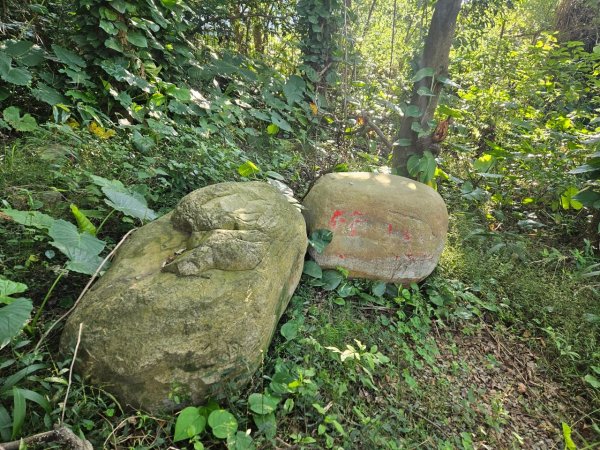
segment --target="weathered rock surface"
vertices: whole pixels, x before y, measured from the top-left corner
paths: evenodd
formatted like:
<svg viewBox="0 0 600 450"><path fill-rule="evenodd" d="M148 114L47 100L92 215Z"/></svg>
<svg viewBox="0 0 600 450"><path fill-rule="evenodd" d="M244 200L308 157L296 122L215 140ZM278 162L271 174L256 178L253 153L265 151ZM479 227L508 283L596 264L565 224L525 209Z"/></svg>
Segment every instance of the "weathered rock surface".
<svg viewBox="0 0 600 450"><path fill-rule="evenodd" d="M268 347L276 325L287 305L300 279L307 244L305 223L300 212L274 188L264 182L216 184L193 192L182 199L173 212L137 230L119 251L111 267L82 300L67 322L61 341L62 351L67 353L74 347L80 322L84 324L78 356L80 371L115 395L124 403L152 411L176 407L169 394L177 391L179 396L198 404L230 382L240 384L246 381L258 367Z"/></svg>
<svg viewBox="0 0 600 450"><path fill-rule="evenodd" d="M448 222L448 215L444 201L436 191L425 185L409 179L393 175L355 172L327 174L317 181L304 200L304 213L309 234L318 229L331 229L334 238L321 255L311 248L309 253L322 268L343 267L350 271L350 276L402 283L408 283L421 280L428 276L436 266L445 244Z"/></svg>

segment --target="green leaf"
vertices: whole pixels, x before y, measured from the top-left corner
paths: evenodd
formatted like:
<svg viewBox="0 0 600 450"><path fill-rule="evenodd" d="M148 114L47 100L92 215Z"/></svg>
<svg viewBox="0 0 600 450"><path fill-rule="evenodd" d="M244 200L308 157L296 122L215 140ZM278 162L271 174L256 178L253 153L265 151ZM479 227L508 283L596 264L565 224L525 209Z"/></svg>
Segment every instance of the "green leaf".
<svg viewBox="0 0 600 450"><path fill-rule="evenodd" d="M344 278L342 274L336 270L325 270L322 274L322 281L324 282L323 289L327 291L331 291L336 289L340 284Z"/></svg>
<svg viewBox="0 0 600 450"><path fill-rule="evenodd" d="M247 161L241 165L237 168L237 172L242 176L247 178L252 176L260 172L261 170L254 163L250 161Z"/></svg>
<svg viewBox="0 0 600 450"><path fill-rule="evenodd" d="M333 232L327 229L319 229L312 232L309 239L309 243L320 255L324 251L328 244L332 242L333 236Z"/></svg>
<svg viewBox="0 0 600 450"><path fill-rule="evenodd" d="M280 401L280 398L269 395L262 394L258 393L254 393L250 395L248 400L248 404L251 410L255 413L260 415L264 415L269 414L275 411L277 406Z"/></svg>
<svg viewBox="0 0 600 450"><path fill-rule="evenodd" d="M208 423L212 430L213 435L217 438L224 439L231 435L235 434L238 428L238 422L232 414L225 410L219 409L221 410L216 410L211 413L208 418Z"/></svg>
<svg viewBox="0 0 600 450"><path fill-rule="evenodd" d="M139 131L135 130L132 135L132 141L136 149L143 153L145 153L152 149L155 145L154 140L148 136L142 135Z"/></svg>
<svg viewBox="0 0 600 450"><path fill-rule="evenodd" d="M382 297L384 294L386 290L386 283L382 281L378 281L373 284L371 291L376 297Z"/></svg>
<svg viewBox="0 0 600 450"><path fill-rule="evenodd" d="M5 52L9 55L14 58L18 58L22 56L28 52L33 47L33 43L28 41L18 41L14 42L8 42L6 45Z"/></svg>
<svg viewBox="0 0 600 450"><path fill-rule="evenodd" d="M412 79L410 80L413 82L417 82L421 80L426 77L430 77L434 75L435 72L433 68L425 67L427 68L422 68L416 72Z"/></svg>
<svg viewBox="0 0 600 450"><path fill-rule="evenodd" d="M60 219L55 221L49 232L49 236L54 240L50 243L70 259L69 260L66 267L70 270L84 274L93 275L103 260L98 256L104 248L105 242L98 239L87 233L79 233L76 227L71 223Z"/></svg>
<svg viewBox="0 0 600 450"><path fill-rule="evenodd" d="M12 420L7 410L4 406L0 404L0 438L4 441L9 441L11 438Z"/></svg>
<svg viewBox="0 0 600 450"><path fill-rule="evenodd" d="M267 126L267 133L270 135L276 135L279 131L279 127L275 124L273 123Z"/></svg>
<svg viewBox="0 0 600 450"><path fill-rule="evenodd" d="M171 96L182 102L187 102L191 100L191 93L189 89L185 88L180 88L174 85L166 89L166 93L170 96Z"/></svg>
<svg viewBox="0 0 600 450"><path fill-rule="evenodd" d="M205 416L201 414L198 408L194 407L187 407L179 413L175 426L175 432L173 442L177 442L182 440L191 438L200 434L204 431L207 421Z"/></svg>
<svg viewBox="0 0 600 450"><path fill-rule="evenodd" d="M575 186L571 186L565 190L561 195L560 199L562 208L566 210L571 209L575 210L579 210L583 208L583 204L575 198L579 191Z"/></svg>
<svg viewBox="0 0 600 450"><path fill-rule="evenodd" d="M71 204L70 207L71 211L75 218L77 222L79 231L82 232L86 232L94 237L96 234L96 228L90 220L86 216L83 212L81 212L75 204Z"/></svg>
<svg viewBox="0 0 600 450"><path fill-rule="evenodd" d="M12 438L13 440L20 436L22 427L25 421L26 411L26 400L21 389L14 387L12 393L13 399L13 409L12 413L13 417Z"/></svg>
<svg viewBox="0 0 600 450"><path fill-rule="evenodd" d="M404 114L408 117L412 117L417 118L422 116L422 112L417 105L410 105L405 109Z"/></svg>
<svg viewBox="0 0 600 450"><path fill-rule="evenodd" d="M420 96L434 96L434 95L430 88L425 86L421 86L417 91L417 94Z"/></svg>
<svg viewBox="0 0 600 450"><path fill-rule="evenodd" d="M168 9L170 9L177 5L177 4L179 0L161 0L162 5L166 7Z"/></svg>
<svg viewBox="0 0 600 450"><path fill-rule="evenodd" d="M124 54L124 50L121 44L117 39L113 37L108 37L104 42L105 47L116 51Z"/></svg>
<svg viewBox="0 0 600 450"><path fill-rule="evenodd" d="M39 83L36 88L31 90L32 95L37 99L50 105L63 104L69 103L63 95L53 88L43 83Z"/></svg>
<svg viewBox="0 0 600 450"><path fill-rule="evenodd" d="M127 41L134 45L138 47L147 48L148 46L147 40L145 36L141 33L137 31L131 31L127 33Z"/></svg>
<svg viewBox="0 0 600 450"><path fill-rule="evenodd" d="M16 336L21 330L29 319L33 306L31 300L23 298L18 298L8 305L0 307L0 350L6 346L14 336Z"/></svg>
<svg viewBox="0 0 600 450"><path fill-rule="evenodd" d="M3 111L3 117L6 122L17 131L23 132L32 131L38 128L37 122L35 120L30 114L26 114L21 117L18 107L10 106Z"/></svg>
<svg viewBox="0 0 600 450"><path fill-rule="evenodd" d="M562 422L562 428L563 436L565 443L565 449L570 450L577 450L577 447L571 437L572 431L571 429L566 423Z"/></svg>
<svg viewBox="0 0 600 450"><path fill-rule="evenodd" d="M7 279L0 278L0 297L7 297L13 294L17 293L21 293L25 292L28 288L26 284L11 281Z"/></svg>
<svg viewBox="0 0 600 450"><path fill-rule="evenodd" d="M23 68L16 68L10 67L5 71L0 69L0 77L7 82L16 85L25 86L29 84L31 80L32 76L30 72Z"/></svg>
<svg viewBox="0 0 600 450"><path fill-rule="evenodd" d="M55 221L52 217L37 211L22 211L10 209L2 209L1 211L12 218L15 222L28 227L33 227L38 229L47 230L51 228Z"/></svg>
<svg viewBox="0 0 600 450"><path fill-rule="evenodd" d="M600 389L600 380L593 375L589 374L584 377L584 379L585 381L590 384L593 388L598 389Z"/></svg>
<svg viewBox="0 0 600 450"><path fill-rule="evenodd" d="M231 450L256 450L251 436L242 431L238 431L235 435L231 435L227 437L227 448Z"/></svg>
<svg viewBox="0 0 600 450"><path fill-rule="evenodd" d="M473 162L473 167L477 172L482 173L488 172L494 166L496 162L496 158L491 155L487 154L483 154L482 156L477 159Z"/></svg>
<svg viewBox="0 0 600 450"><path fill-rule="evenodd" d="M300 76L292 75L288 80L284 86L283 91L286 97L288 104L291 105L296 102L297 103L301 103L304 97L304 94L306 89L306 85L304 81Z"/></svg>
<svg viewBox="0 0 600 450"><path fill-rule="evenodd" d="M270 414L262 415L253 415L254 421L257 427L260 432L264 433L267 439L272 439L275 437L277 429L277 423L274 412Z"/></svg>
<svg viewBox="0 0 600 450"><path fill-rule="evenodd" d="M74 69L86 67L86 63L80 56L73 52L65 48L53 43L52 48L56 56L59 61Z"/></svg>
<svg viewBox="0 0 600 450"><path fill-rule="evenodd" d="M291 132L292 132L292 130L291 125L276 112L271 113L271 119L272 123L276 125L280 128L286 131Z"/></svg>
<svg viewBox="0 0 600 450"><path fill-rule="evenodd" d="M152 209L148 208L146 200L141 194L127 190L117 189L111 186L104 186L101 191L109 198L104 202L116 210L117 210L122 212L128 216L142 220L153 220L157 218L157 214Z"/></svg>
<svg viewBox="0 0 600 450"><path fill-rule="evenodd" d="M295 339L297 337L298 333L304 322L302 318L297 318L287 322L282 326L280 330L280 334L288 341Z"/></svg>
<svg viewBox="0 0 600 450"><path fill-rule="evenodd" d="M412 145L412 140L408 138L402 138L397 141L393 144L400 146L401 147L407 147Z"/></svg>
<svg viewBox="0 0 600 450"><path fill-rule="evenodd" d="M321 279L322 277L322 270L319 265L315 262L310 260L308 260L304 262L303 274L304 273L312 277L317 279Z"/></svg>

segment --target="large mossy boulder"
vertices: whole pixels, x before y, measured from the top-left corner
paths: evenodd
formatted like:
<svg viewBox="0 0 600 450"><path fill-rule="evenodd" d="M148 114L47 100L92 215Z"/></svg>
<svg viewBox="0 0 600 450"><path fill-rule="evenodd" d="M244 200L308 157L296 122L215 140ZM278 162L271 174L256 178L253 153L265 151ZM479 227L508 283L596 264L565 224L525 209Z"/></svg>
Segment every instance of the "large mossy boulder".
<svg viewBox="0 0 600 450"><path fill-rule="evenodd" d="M435 190L419 182L395 175L355 172L327 174L318 180L303 201L304 213L309 233L321 229L330 229L333 233L333 239L321 255L311 247L310 254L322 268L342 267L348 270L351 277L374 279L405 284L422 280L433 271L440 257L445 244L448 224L448 215L444 201Z"/></svg>
<svg viewBox="0 0 600 450"><path fill-rule="evenodd" d="M115 395L122 403L152 411L177 407L176 397L198 404L228 386L244 384L261 364L277 324L300 279L307 244L305 223L300 212L273 187L261 182L217 184L195 191L183 198L174 211L137 230L121 248L108 271L83 298L67 322L61 341L62 352L68 353L74 348L80 322L83 328L78 357L79 371Z"/></svg>

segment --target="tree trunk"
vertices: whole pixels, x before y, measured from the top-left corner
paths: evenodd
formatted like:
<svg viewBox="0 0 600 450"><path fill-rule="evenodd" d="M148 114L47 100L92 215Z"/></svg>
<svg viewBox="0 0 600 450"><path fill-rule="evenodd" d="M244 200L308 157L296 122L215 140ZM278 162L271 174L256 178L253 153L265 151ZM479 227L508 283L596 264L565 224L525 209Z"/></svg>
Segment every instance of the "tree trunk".
<svg viewBox="0 0 600 450"><path fill-rule="evenodd" d="M415 82L413 86L410 105L418 108L419 117L410 117L416 109L410 107L401 123L398 139L401 145L395 146L392 161L392 166L399 175L409 175L406 168L409 157L413 154L422 155L424 151L428 149L431 143L430 133L419 138L418 133L414 128L431 131L428 124L433 118L441 90L442 84L439 79L447 76L449 61L449 54L454 35L457 18L461 7L462 0L437 0L423 51L418 63L416 74L422 73L421 70L428 68L433 69L433 76L425 76Z"/></svg>

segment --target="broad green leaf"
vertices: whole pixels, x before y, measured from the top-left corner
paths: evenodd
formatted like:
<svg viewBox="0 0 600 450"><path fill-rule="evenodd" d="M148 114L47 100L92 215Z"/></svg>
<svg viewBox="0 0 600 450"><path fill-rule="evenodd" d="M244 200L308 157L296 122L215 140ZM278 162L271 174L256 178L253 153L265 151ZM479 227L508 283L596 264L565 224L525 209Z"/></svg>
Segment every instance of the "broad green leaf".
<svg viewBox="0 0 600 450"><path fill-rule="evenodd" d="M187 407L179 413L175 426L175 432L173 441L177 442L182 440L191 438L200 434L204 431L206 424L206 417L202 415L197 407Z"/></svg>
<svg viewBox="0 0 600 450"><path fill-rule="evenodd" d="M248 404L251 410L255 413L261 415L269 414L275 411L277 406L280 401L280 397L276 397L266 394L254 393L250 395L248 400Z"/></svg>
<svg viewBox="0 0 600 450"><path fill-rule="evenodd" d="M496 162L496 158L491 155L487 154L483 154L482 156L477 159L473 162L473 167L475 171L481 173L485 173L489 171L493 167Z"/></svg>
<svg viewBox="0 0 600 450"><path fill-rule="evenodd" d="M417 82L421 80L426 77L430 77L434 75L435 72L433 68L425 67L427 68L422 68L416 72L412 79L410 80L413 82Z"/></svg>
<svg viewBox="0 0 600 450"><path fill-rule="evenodd" d="M333 239L333 232L327 229L319 229L312 232L309 238L309 243L320 255Z"/></svg>
<svg viewBox="0 0 600 450"><path fill-rule="evenodd" d="M118 180L111 180L98 176L94 175L90 175L90 177L95 184L101 188L108 187L115 190L120 190L123 192L128 192L128 189Z"/></svg>
<svg viewBox="0 0 600 450"><path fill-rule="evenodd" d="M33 43L28 41L18 41L14 42L7 42L6 45L5 52L9 55L14 58L18 58L22 56L28 52L33 47Z"/></svg>
<svg viewBox="0 0 600 450"><path fill-rule="evenodd" d="M86 63L80 56L73 52L65 48L53 43L52 48L55 54L59 61L74 69L86 67Z"/></svg>
<svg viewBox="0 0 600 450"><path fill-rule="evenodd" d="M271 113L271 119L272 123L276 125L283 130L290 132L292 132L292 130L291 125L276 112Z"/></svg>
<svg viewBox="0 0 600 450"><path fill-rule="evenodd" d="M97 235L96 234L96 228L90 220L86 216L83 212L81 212L75 204L71 204L70 207L71 211L75 218L77 222L79 231L82 232L86 232L93 236Z"/></svg>
<svg viewBox="0 0 600 450"><path fill-rule="evenodd" d="M291 105L294 103L301 103L303 99L306 87L304 80L300 77L296 75L292 75L288 80L284 86L283 91L286 97L288 104Z"/></svg>
<svg viewBox="0 0 600 450"><path fill-rule="evenodd" d="M221 410L216 410L211 413L208 418L208 423L212 430L213 435L217 438L224 439L231 435L235 434L238 428L238 422L232 414L225 410L219 409Z"/></svg>
<svg viewBox="0 0 600 450"><path fill-rule="evenodd" d="M374 295L378 297L382 297L384 294L386 290L386 283L382 281L378 281L373 284L371 291Z"/></svg>
<svg viewBox="0 0 600 450"><path fill-rule="evenodd" d="M321 279L322 277L322 270L319 265L315 262L310 260L308 260L304 262L303 274L304 273L314 278Z"/></svg>
<svg viewBox="0 0 600 450"><path fill-rule="evenodd" d="M274 414L272 412L271 414L261 415L257 414L253 415L254 421L257 427L260 432L264 433L267 439L272 439L275 437L277 430L277 422Z"/></svg>
<svg viewBox="0 0 600 450"><path fill-rule="evenodd" d="M20 111L18 107L10 106L3 111L3 117L6 122L13 128L18 131L22 132L33 131L38 128L37 123L33 117L29 114L25 114L24 116L20 116Z"/></svg>
<svg viewBox="0 0 600 450"><path fill-rule="evenodd" d="M22 283L10 281L9 279L0 278L0 297L7 297L13 294L24 293L27 289L27 285Z"/></svg>
<svg viewBox="0 0 600 450"><path fill-rule="evenodd" d="M255 445L254 445L252 437L244 432L238 431L235 435L231 435L227 437L227 448L231 450L255 450Z"/></svg>
<svg viewBox="0 0 600 450"><path fill-rule="evenodd" d="M276 135L279 131L279 126L277 126L277 125L273 123L267 126L267 133L270 135Z"/></svg>
<svg viewBox="0 0 600 450"><path fill-rule="evenodd" d="M147 152L153 148L155 144L154 140L148 136L142 135L139 131L135 130L132 135L131 139L136 149L143 153Z"/></svg>
<svg viewBox="0 0 600 450"><path fill-rule="evenodd" d="M340 284L344 278L341 273L336 270L326 270L322 272L322 281L324 282L323 289L327 291L331 291L336 289Z"/></svg>
<svg viewBox="0 0 600 450"><path fill-rule="evenodd" d="M0 349L4 348L9 343L12 338L18 334L29 319L33 307L31 299L19 298L7 305L0 307Z"/></svg>
<svg viewBox="0 0 600 450"><path fill-rule="evenodd" d="M280 330L280 334L287 340L292 340L296 338L300 329L304 322L302 318L297 318L287 322L282 326Z"/></svg>
<svg viewBox="0 0 600 450"><path fill-rule="evenodd" d="M93 275L103 260L98 256L104 248L106 243L87 233L79 233L76 227L71 223L60 219L55 221L49 232L49 236L54 240L50 243L63 253L69 260L66 267L70 270L84 274Z"/></svg>
<svg viewBox="0 0 600 450"><path fill-rule="evenodd" d="M171 96L182 102L187 102L191 100L191 93L189 89L185 88L181 88L174 85L166 89L166 93Z"/></svg>
<svg viewBox="0 0 600 450"><path fill-rule="evenodd" d="M421 86L417 91L417 94L420 96L434 96L434 95L430 88L425 86Z"/></svg>
<svg viewBox="0 0 600 450"><path fill-rule="evenodd" d="M117 210L122 212L127 215L142 220L153 220L157 218L157 214L151 209L147 207L147 203L144 197L140 193L129 191L125 192L122 190L114 188L110 186L102 187L102 191L108 198L105 203Z"/></svg>
<svg viewBox="0 0 600 450"><path fill-rule="evenodd" d="M253 162L249 161L247 161L241 165L237 168L237 172L242 176L247 178L252 176L260 172L260 168L256 166Z"/></svg>
<svg viewBox="0 0 600 450"><path fill-rule="evenodd" d="M417 118L422 116L422 112L417 105L410 105L405 109L404 114L408 117L412 117ZM417 123L419 122L415 122L413 123Z"/></svg>
<svg viewBox="0 0 600 450"><path fill-rule="evenodd" d="M53 88L43 83L39 83L36 88L31 90L32 95L37 99L51 105L64 104L68 103L67 99L63 95Z"/></svg>
<svg viewBox="0 0 600 450"><path fill-rule="evenodd" d="M127 41L136 46L144 48L148 47L147 39L146 38L141 32L135 31L131 31L127 33Z"/></svg>
<svg viewBox="0 0 600 450"><path fill-rule="evenodd" d="M23 68L19 68L9 67L6 71L0 70L0 77L5 81L12 84L21 86L25 86L29 84L32 78L31 73L27 70Z"/></svg>
<svg viewBox="0 0 600 450"><path fill-rule="evenodd" d="M16 222L22 225L44 230L50 230L56 219L52 218L52 217L37 211L24 211L9 209L2 209L1 211L12 218Z"/></svg>
<svg viewBox="0 0 600 450"><path fill-rule="evenodd" d="M583 208L583 203L579 201L575 198L579 191L576 187L571 186L565 190L561 195L560 199L562 208L566 210L570 209L579 210Z"/></svg>

